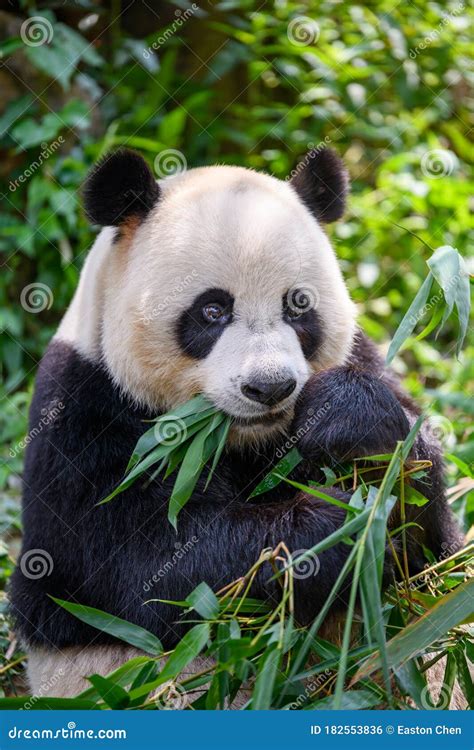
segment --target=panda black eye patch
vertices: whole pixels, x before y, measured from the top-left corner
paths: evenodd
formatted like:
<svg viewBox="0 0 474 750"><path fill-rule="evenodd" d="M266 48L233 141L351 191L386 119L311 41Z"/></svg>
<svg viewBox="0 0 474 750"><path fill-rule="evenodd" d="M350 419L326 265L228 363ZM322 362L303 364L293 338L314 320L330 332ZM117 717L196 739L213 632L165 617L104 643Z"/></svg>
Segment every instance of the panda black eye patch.
<svg viewBox="0 0 474 750"><path fill-rule="evenodd" d="M299 339L304 354L307 359L312 359L321 345L323 338L323 331L321 319L314 307L309 307L310 299L302 290L295 290L290 290L282 297L282 308L283 320L291 326L295 331Z"/></svg>
<svg viewBox="0 0 474 750"><path fill-rule="evenodd" d="M205 291L196 298L190 307L181 314L177 326L177 335L180 346L187 355L197 359L203 359L209 354L217 340L226 328L232 321L234 300L232 296L224 290L213 288Z"/></svg>

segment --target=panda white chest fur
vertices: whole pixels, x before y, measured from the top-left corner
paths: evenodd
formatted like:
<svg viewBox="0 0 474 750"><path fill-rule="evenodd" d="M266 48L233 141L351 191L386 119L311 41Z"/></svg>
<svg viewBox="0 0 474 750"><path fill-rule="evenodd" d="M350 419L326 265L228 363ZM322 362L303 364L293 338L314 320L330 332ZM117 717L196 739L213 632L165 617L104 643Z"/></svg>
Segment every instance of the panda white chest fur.
<svg viewBox="0 0 474 750"><path fill-rule="evenodd" d="M172 606L148 599L181 600L203 579L215 590L248 571L263 548L285 541L290 550L306 549L338 528L344 517L344 510L281 485L259 501L247 502L252 489L266 474L289 437L296 435L304 460L294 478L301 482L322 480L321 466L392 450L397 440L405 438L417 409L382 362L373 345L356 329L354 311L334 254L321 225L342 216L348 180L338 156L327 149L310 153L289 183L240 168L218 167L193 170L157 184L143 159L133 152L119 151L103 159L85 184L85 209L93 222L104 226L86 261L77 292L40 366L31 412L32 425L42 410L61 401L60 415L28 447L25 472L23 554L34 549L46 550L52 561L51 575L38 581L27 577L19 566L13 578L12 607L17 629L31 655L31 678L36 692L43 677L61 665L66 674L56 692L74 695L85 672L107 672L130 655L114 639L85 625L54 604L49 595L94 606L150 629L170 649L186 630L186 622L176 624ZM166 520L170 481L133 486L111 505L96 506L119 482L146 419L183 402L201 392L233 418L232 438L207 491L201 482L181 515L177 536ZM417 511L417 525L409 532L410 561L414 571L423 566L422 543L437 553L443 544L459 544L459 535L444 498L441 456L429 434L421 434L413 453L433 461L428 505ZM347 557L348 546L341 544L322 554L320 576L296 582L296 615L303 624L318 613ZM150 594L149 583L165 567L175 548L196 539L189 551ZM277 602L279 585L263 577L255 582L254 596ZM350 496L332 487L324 491L345 502ZM386 558L387 576L391 576L391 557Z"/></svg>

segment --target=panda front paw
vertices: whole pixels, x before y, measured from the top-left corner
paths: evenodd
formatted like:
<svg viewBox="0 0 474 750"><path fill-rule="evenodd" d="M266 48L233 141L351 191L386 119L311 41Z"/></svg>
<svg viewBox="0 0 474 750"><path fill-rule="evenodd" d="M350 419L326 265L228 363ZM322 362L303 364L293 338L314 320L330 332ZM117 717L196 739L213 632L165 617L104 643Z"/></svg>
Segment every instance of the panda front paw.
<svg viewBox="0 0 474 750"><path fill-rule="evenodd" d="M392 452L398 441L405 439L409 431L409 424L403 408L391 390L379 379L366 372L347 367L337 367L312 376L305 385L297 401L291 432L297 439L298 448L303 457L321 463L331 463L345 461L357 457Z"/></svg>

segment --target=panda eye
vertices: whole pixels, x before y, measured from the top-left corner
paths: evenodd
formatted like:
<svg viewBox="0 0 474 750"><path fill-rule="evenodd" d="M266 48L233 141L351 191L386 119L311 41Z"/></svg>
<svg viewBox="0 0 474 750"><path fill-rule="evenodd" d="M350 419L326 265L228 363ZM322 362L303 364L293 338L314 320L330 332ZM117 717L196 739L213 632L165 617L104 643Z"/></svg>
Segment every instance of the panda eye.
<svg viewBox="0 0 474 750"><path fill-rule="evenodd" d="M222 305L218 303L207 303L202 309L202 314L205 321L209 323L215 323L224 324L228 322L230 318L230 314L228 310Z"/></svg>
<svg viewBox="0 0 474 750"><path fill-rule="evenodd" d="M292 289L287 292L283 299L283 312L286 319L293 322L298 320L314 307L313 296L308 290L300 289Z"/></svg>
<svg viewBox="0 0 474 750"><path fill-rule="evenodd" d="M303 313L304 312L297 309L294 309L288 306L285 310L285 316L291 320L296 320L300 318Z"/></svg>

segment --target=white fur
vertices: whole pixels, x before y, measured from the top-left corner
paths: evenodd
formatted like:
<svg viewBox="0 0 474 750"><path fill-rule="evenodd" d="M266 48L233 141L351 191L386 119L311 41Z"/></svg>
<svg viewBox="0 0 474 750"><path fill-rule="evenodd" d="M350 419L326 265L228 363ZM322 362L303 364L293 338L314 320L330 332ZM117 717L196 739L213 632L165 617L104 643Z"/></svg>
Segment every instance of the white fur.
<svg viewBox="0 0 474 750"><path fill-rule="evenodd" d="M86 677L93 674L106 676L134 657L145 656L144 653L130 646L116 644L112 646L76 647L53 651L42 648L32 648L28 654L28 678L31 690L30 709L35 707L36 698L59 697L73 697L92 686ZM173 709L184 709L205 690L206 685L186 695L179 688L172 691L168 698L166 694L158 699L157 706ZM438 699L440 692L444 689L444 673L446 662L445 656L426 671L426 676L434 701ZM180 674L181 681L212 666L212 659L198 656ZM459 686L456 681L449 707L444 704L444 709L459 710L466 710L466 701ZM239 709L245 705L251 696L251 684L240 689L230 708ZM159 660L159 668L163 667L165 660Z"/></svg>
<svg viewBox="0 0 474 750"><path fill-rule="evenodd" d="M200 391L207 395L220 407L237 417L260 416L268 408L244 398L239 387L248 374L276 375L283 368L297 380L297 388L284 404L288 415L309 373L345 362L354 332L354 310L327 236L297 196L291 185L266 175L235 167L213 167L193 170L160 183L162 198L130 238L113 245L114 230L103 229L92 249L72 303L56 335L74 344L81 352L95 359L102 356L118 385L134 399L153 408L171 408ZM212 287L225 289L235 297L234 322L226 329L207 358L198 361L183 355L176 338L175 327L180 315L202 291ZM324 342L310 363L305 360L296 333L281 319L282 296L290 289L304 289L315 302L324 333Z"/></svg>
<svg viewBox="0 0 474 750"><path fill-rule="evenodd" d="M28 679L31 691L30 708L35 708L36 698L74 697L93 686L86 678L94 674L106 676L115 671L129 660L139 657L146 659L147 655L131 646L117 644L113 646L71 647L65 649L52 651L44 648L32 648L28 654ZM206 686L187 692L173 685L169 691L169 683L161 687L156 693L156 707L175 710L184 709L206 690ZM212 666L214 660L204 657L196 657L180 674L180 680L184 680ZM230 707L234 709L242 707L250 697L250 690L245 688L240 690ZM163 669L166 659L158 659L158 668Z"/></svg>

